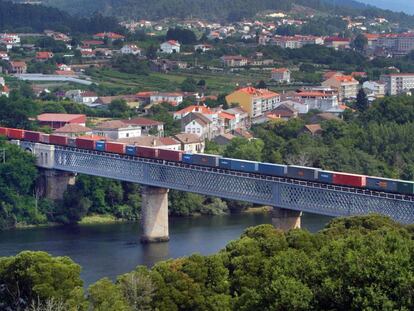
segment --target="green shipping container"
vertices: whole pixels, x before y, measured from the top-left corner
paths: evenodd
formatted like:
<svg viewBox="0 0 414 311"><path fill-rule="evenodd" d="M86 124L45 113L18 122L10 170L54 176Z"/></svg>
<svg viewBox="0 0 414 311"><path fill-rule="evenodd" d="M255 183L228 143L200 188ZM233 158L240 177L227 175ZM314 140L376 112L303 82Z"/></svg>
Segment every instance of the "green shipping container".
<svg viewBox="0 0 414 311"><path fill-rule="evenodd" d="M397 184L397 192L403 194L414 194L414 182L408 181L398 181Z"/></svg>

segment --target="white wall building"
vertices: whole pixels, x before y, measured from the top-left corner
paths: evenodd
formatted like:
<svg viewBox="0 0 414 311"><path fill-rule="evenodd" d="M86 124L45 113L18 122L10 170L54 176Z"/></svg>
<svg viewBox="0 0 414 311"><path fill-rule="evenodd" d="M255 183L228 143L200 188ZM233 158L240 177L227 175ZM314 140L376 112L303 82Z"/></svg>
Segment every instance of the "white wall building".
<svg viewBox="0 0 414 311"><path fill-rule="evenodd" d="M402 93L407 92L414 88L414 73L410 73L402 74L401 73L397 74L381 75L380 80L382 82L385 84L385 92L390 95L397 95Z"/></svg>
<svg viewBox="0 0 414 311"><path fill-rule="evenodd" d="M125 44L120 50L121 54L128 55L128 54L135 55L141 55L142 51L137 45L133 44Z"/></svg>
<svg viewBox="0 0 414 311"><path fill-rule="evenodd" d="M160 46L160 52L169 54L176 53L180 53L180 48L181 46L179 42L174 40L168 40L170 41L163 42Z"/></svg>
<svg viewBox="0 0 414 311"><path fill-rule="evenodd" d="M386 91L385 90L385 84L381 82L371 81L365 81L362 86L367 96L372 96L376 98L379 98L385 96Z"/></svg>
<svg viewBox="0 0 414 311"><path fill-rule="evenodd" d="M122 121L118 120L112 120L110 121L106 121L96 126L93 130L93 134L106 137L115 140L124 138L128 138L137 137L141 136L141 127L126 123Z"/></svg>

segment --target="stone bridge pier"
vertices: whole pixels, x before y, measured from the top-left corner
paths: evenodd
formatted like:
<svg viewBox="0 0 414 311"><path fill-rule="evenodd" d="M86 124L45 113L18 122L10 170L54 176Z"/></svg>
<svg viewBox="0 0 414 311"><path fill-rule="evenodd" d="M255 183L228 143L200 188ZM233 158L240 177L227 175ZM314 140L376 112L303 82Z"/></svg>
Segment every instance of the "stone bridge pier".
<svg viewBox="0 0 414 311"><path fill-rule="evenodd" d="M142 228L141 243L161 242L165 242L169 240L168 213L168 195L169 189L149 186L142 186L141 222Z"/></svg>
<svg viewBox="0 0 414 311"><path fill-rule="evenodd" d="M292 229L296 229L301 227L301 220L302 212L300 211L291 210L282 208L274 207L271 213L272 217L272 222L273 226L284 231L287 231Z"/></svg>
<svg viewBox="0 0 414 311"><path fill-rule="evenodd" d="M43 169L37 182L37 188L42 195L47 198L53 200L59 200L63 199L63 196L69 185L74 185L76 178L76 174L68 172L61 171L49 169Z"/></svg>

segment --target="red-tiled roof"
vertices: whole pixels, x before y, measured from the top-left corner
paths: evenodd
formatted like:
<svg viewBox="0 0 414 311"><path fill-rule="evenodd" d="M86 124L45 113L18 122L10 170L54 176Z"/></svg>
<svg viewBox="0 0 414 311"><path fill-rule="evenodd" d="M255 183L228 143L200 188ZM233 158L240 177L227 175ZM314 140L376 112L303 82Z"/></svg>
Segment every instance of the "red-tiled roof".
<svg viewBox="0 0 414 311"><path fill-rule="evenodd" d="M54 132L59 133L84 133L93 131L89 128L81 125L79 124L73 123L71 124L67 124L62 127L55 130Z"/></svg>
<svg viewBox="0 0 414 311"><path fill-rule="evenodd" d="M86 115L82 114L73 114L53 113L45 113L37 116L37 120L39 121L48 122L69 122L76 119L84 117L86 121Z"/></svg>
<svg viewBox="0 0 414 311"><path fill-rule="evenodd" d="M272 68L272 73L283 73L289 71L289 69L287 68L274 68L273 70Z"/></svg>
<svg viewBox="0 0 414 311"><path fill-rule="evenodd" d="M192 112L196 112L204 114L213 114L213 112L210 108L203 105L198 106L196 105L192 105L175 112L174 114L183 114Z"/></svg>
<svg viewBox="0 0 414 311"><path fill-rule="evenodd" d="M235 119L235 116L229 113L225 112L224 113L223 111L219 113L219 117L225 119L231 120Z"/></svg>
<svg viewBox="0 0 414 311"><path fill-rule="evenodd" d="M48 52L44 51L45 52L37 52L36 54L36 58L39 59L48 59L53 57L53 53L52 52Z"/></svg>
<svg viewBox="0 0 414 311"><path fill-rule="evenodd" d="M253 87L246 87L239 90L250 95L252 95L256 97L260 97L267 98L279 96L279 94L275 92L271 91L267 89L257 89Z"/></svg>

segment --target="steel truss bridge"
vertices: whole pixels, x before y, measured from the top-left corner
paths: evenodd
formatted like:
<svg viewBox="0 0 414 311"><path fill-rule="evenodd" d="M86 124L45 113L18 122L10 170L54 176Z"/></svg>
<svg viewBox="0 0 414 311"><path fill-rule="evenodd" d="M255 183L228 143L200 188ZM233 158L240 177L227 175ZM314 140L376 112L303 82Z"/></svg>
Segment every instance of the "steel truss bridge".
<svg viewBox="0 0 414 311"><path fill-rule="evenodd" d="M376 213L388 216L401 223L414 223L414 197L356 188L337 186L257 174L253 174L174 162L120 155L67 147L48 145L21 141L16 143L37 156L37 165L44 168L103 177L145 185L196 193L205 195L266 205L292 210L332 216L349 216Z"/></svg>

